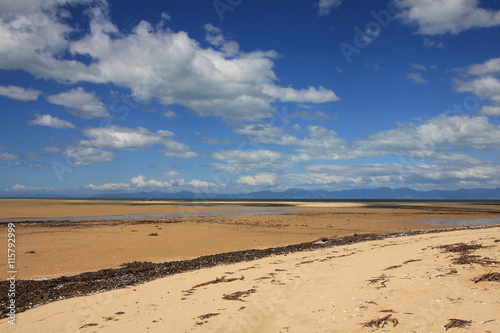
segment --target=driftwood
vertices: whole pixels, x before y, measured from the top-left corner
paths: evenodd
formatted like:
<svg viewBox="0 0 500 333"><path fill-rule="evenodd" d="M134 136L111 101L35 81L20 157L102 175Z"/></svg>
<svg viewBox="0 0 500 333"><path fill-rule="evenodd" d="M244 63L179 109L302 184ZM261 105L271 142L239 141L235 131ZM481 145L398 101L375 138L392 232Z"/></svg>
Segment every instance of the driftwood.
<svg viewBox="0 0 500 333"><path fill-rule="evenodd" d="M399 322L394 316L393 318L391 313L383 317L379 317L378 319L373 319L369 322L363 323L363 327L371 327L382 328L388 324L388 322L392 322L393 323L393 327L398 326Z"/></svg>
<svg viewBox="0 0 500 333"><path fill-rule="evenodd" d="M464 328L471 325L472 323L472 321L468 320L454 319L450 319L450 322L446 325L444 326L445 330L447 330L451 328Z"/></svg>
<svg viewBox="0 0 500 333"><path fill-rule="evenodd" d="M500 282L500 273L496 272L488 272L490 273L483 274L472 279L473 282L477 283L483 281L493 281Z"/></svg>

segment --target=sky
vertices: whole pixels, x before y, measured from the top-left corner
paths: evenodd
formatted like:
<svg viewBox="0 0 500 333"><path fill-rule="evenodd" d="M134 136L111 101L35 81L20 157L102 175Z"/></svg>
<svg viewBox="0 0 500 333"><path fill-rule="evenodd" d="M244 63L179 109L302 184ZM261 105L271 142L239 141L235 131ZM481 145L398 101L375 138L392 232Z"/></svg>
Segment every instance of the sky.
<svg viewBox="0 0 500 333"><path fill-rule="evenodd" d="M0 0L0 196L74 195L79 196L148 191L214 193L243 193L264 190L283 191L291 188L335 190L385 187L421 189L500 188L500 0L475 0L271 0Z"/></svg>

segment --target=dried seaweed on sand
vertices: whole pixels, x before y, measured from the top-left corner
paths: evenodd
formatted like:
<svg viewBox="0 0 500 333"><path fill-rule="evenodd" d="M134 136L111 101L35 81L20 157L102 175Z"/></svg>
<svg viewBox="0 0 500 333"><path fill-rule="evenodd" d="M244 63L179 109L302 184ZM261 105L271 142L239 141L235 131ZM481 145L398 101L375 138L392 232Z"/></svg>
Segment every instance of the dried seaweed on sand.
<svg viewBox="0 0 500 333"><path fill-rule="evenodd" d="M483 281L493 281L500 282L500 273L496 272L488 272L490 273L483 274L472 279L472 281L474 281L476 283Z"/></svg>
<svg viewBox="0 0 500 333"><path fill-rule="evenodd" d="M472 321L468 320L454 319L450 319L450 322L446 325L444 326L445 330L447 330L451 328L466 328L466 327L471 325L472 323Z"/></svg>
<svg viewBox="0 0 500 333"><path fill-rule="evenodd" d="M392 317L392 313L383 317L379 317L378 319L373 319L369 322L363 323L363 327L371 327L382 328L388 324L389 322L393 322L393 327L397 326L400 322L394 317Z"/></svg>

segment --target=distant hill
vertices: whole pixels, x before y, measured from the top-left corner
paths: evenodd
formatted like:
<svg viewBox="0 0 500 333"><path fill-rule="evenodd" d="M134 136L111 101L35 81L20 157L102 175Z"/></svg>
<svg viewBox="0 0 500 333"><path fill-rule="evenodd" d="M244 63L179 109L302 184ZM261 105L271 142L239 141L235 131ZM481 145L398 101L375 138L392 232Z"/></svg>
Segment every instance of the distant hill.
<svg viewBox="0 0 500 333"><path fill-rule="evenodd" d="M180 199L253 199L288 199L307 199L311 200L332 199L338 200L347 199L367 199L379 200L383 199L404 200L500 200L500 188L494 189L472 189L418 191L408 188L392 189L388 187L382 187L373 189L356 189L335 191L317 190L290 189L280 192L269 191L271 190L246 193L231 194L209 193L194 193L189 191L185 191L172 193L158 191L148 192L126 193L108 193L99 195L94 197L101 198L127 198Z"/></svg>

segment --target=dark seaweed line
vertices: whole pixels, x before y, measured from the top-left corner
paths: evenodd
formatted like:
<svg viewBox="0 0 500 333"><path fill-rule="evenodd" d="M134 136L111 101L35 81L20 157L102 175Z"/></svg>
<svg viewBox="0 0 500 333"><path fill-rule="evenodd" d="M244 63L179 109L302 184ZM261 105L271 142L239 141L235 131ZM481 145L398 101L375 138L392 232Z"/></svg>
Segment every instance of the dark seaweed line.
<svg viewBox="0 0 500 333"><path fill-rule="evenodd" d="M160 263L142 262L135 262L124 264L119 269L105 269L94 272L88 272L72 276L65 276L44 280L23 280L17 281L16 294L16 309L18 313L52 302L64 299L133 286L164 277L185 272L227 264L251 261L276 255L280 255L303 251L312 251L318 249L348 245L356 243L399 237L471 229L481 229L499 227L495 226L466 227L460 228L417 231L409 231L384 234L366 234L350 236L337 239L327 239L321 242L312 242L265 249L256 249L232 252L203 256L193 259ZM0 318L7 318L8 291L9 281L0 281Z"/></svg>

